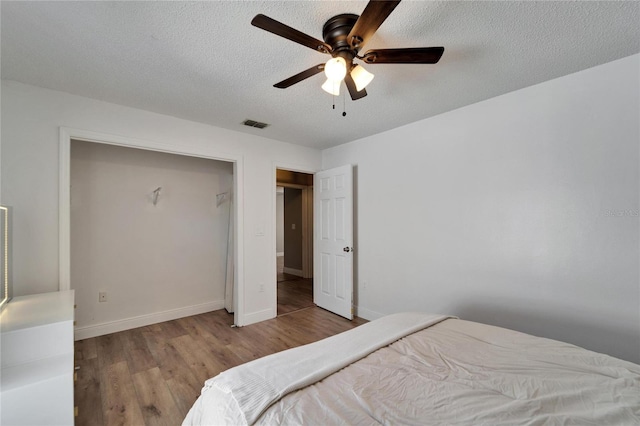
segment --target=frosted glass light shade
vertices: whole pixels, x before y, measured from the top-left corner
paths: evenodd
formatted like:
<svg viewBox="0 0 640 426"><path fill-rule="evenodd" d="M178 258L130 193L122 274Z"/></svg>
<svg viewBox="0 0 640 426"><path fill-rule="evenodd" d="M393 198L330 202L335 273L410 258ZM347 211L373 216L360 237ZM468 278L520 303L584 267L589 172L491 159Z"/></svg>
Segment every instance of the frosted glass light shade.
<svg viewBox="0 0 640 426"><path fill-rule="evenodd" d="M341 57L336 57L329 60L325 65L324 71L328 79L334 81L338 82L343 80L346 74L347 69L346 66L346 61Z"/></svg>
<svg viewBox="0 0 640 426"><path fill-rule="evenodd" d="M327 79L323 85L321 86L324 91L335 96L339 96L340 86L341 81L332 81L331 79Z"/></svg>
<svg viewBox="0 0 640 426"><path fill-rule="evenodd" d="M373 80L374 76L373 74L367 71L361 65L356 65L351 72L351 75L355 83L356 88L357 92L362 90Z"/></svg>

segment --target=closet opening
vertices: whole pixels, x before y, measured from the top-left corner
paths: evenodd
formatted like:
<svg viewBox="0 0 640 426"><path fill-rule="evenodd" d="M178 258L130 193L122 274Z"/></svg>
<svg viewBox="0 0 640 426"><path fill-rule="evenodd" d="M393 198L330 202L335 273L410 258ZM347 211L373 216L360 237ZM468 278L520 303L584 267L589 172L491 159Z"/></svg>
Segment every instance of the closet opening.
<svg viewBox="0 0 640 426"><path fill-rule="evenodd" d="M238 324L238 300L234 300L234 284L238 285L237 230L234 224L238 211L234 196L237 192L237 162L189 153L171 152L127 144L100 142L69 137L66 171L68 192L68 211L64 212L61 193L61 235L65 234L63 226L66 212L68 216L68 253L61 242L61 286L76 290L76 340L91 337L225 308L234 315L233 323ZM65 180L65 173L61 173L61 185Z"/></svg>

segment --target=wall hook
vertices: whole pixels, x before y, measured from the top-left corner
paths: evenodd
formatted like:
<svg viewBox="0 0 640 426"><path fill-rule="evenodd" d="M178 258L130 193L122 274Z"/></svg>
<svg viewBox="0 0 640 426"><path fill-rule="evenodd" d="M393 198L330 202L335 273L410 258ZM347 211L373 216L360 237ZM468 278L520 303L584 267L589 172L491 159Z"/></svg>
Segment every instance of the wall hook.
<svg viewBox="0 0 640 426"><path fill-rule="evenodd" d="M152 200L154 206L158 205L157 204L159 195L160 195L161 187L159 187L153 191Z"/></svg>
<svg viewBox="0 0 640 426"><path fill-rule="evenodd" d="M228 192L224 192L216 195L216 207L218 207L222 204L227 200L229 194Z"/></svg>

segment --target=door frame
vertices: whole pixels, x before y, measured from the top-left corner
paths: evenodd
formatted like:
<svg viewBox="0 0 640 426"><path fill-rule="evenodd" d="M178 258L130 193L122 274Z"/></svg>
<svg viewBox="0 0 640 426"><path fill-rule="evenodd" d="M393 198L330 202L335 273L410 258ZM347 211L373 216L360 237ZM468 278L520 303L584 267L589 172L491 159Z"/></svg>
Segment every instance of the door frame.
<svg viewBox="0 0 640 426"><path fill-rule="evenodd" d="M243 214L244 186L243 179L244 173L243 156L219 152L208 146L179 146L79 129L64 127L60 127L59 132L59 290L71 290L70 273L70 168L71 164L70 151L72 139L88 142L119 146L200 158L229 162L233 163L234 224L234 324L239 326L244 325L244 279Z"/></svg>
<svg viewBox="0 0 640 426"><path fill-rule="evenodd" d="M313 184L310 192L307 186L291 184L277 184L277 169L314 175L320 170L293 164L274 161L272 165L272 233L273 238L272 243L272 253L271 258L273 259L272 286L274 297L274 317L277 316L277 267L276 263L277 253L277 202L276 187L278 186L299 188L303 190L302 216L303 224L303 230L309 229L304 227L304 222L308 222L310 216L314 215L313 198ZM313 253L314 232L312 232L309 238L304 239L303 244L303 272L304 278L309 278L313 276L313 259L311 255L311 261L305 258L304 254L309 252ZM309 212L309 201L312 209Z"/></svg>

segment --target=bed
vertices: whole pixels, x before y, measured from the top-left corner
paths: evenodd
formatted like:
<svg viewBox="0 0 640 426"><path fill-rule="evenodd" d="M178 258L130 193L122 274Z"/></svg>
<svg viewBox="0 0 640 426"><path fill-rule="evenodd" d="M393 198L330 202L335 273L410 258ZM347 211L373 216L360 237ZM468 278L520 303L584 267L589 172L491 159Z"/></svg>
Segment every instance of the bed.
<svg viewBox="0 0 640 426"><path fill-rule="evenodd" d="M232 368L207 381L200 395L185 419L183 425L260 424L396 424L408 425L441 424L506 425L521 424L640 425L640 366L568 344L501 328L445 316L420 313L403 313L390 315L321 341L275 354Z"/></svg>

